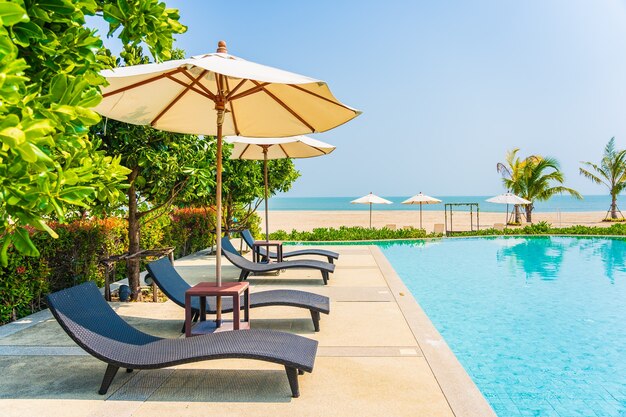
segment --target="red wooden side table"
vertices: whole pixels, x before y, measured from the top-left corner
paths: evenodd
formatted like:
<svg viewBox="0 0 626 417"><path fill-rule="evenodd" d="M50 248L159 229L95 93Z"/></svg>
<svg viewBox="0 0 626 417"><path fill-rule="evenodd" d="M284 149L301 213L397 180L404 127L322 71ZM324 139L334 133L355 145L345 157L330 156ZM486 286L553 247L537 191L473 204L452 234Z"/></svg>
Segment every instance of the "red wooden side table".
<svg viewBox="0 0 626 417"><path fill-rule="evenodd" d="M230 330L229 326L223 325L221 317L221 310L216 311L216 325L210 325L206 320L206 296L228 297L232 297L233 301L233 317L232 330L246 329L250 329L249 308L250 304L249 299L249 286L248 282L223 283L221 287L217 287L215 283L206 282L202 282L188 289L185 293L185 329L186 337L207 333L212 330L217 331L221 331ZM193 325L192 320L192 315L191 301L192 297L200 297L200 311L199 322ZM244 317L244 321L240 322L241 297L243 294Z"/></svg>
<svg viewBox="0 0 626 417"><path fill-rule="evenodd" d="M253 262L260 262L261 258L260 249L262 247L266 247L267 254L269 255L270 247L276 247L277 257L277 262L283 262L283 243L280 241L275 241L257 240L253 242L252 250L253 254ZM270 260L268 255L268 262Z"/></svg>

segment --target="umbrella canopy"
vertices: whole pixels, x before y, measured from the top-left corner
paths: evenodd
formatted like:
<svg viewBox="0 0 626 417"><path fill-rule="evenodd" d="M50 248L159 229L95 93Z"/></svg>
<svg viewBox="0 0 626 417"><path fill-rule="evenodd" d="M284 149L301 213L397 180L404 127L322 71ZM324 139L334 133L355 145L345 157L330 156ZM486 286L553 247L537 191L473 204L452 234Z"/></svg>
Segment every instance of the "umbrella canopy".
<svg viewBox="0 0 626 417"><path fill-rule="evenodd" d="M509 192L495 196L486 200L488 202L499 204L507 204L506 211L505 226L508 225L509 220L508 209L508 204L519 205L524 205L531 204L531 201L525 199Z"/></svg>
<svg viewBox="0 0 626 417"><path fill-rule="evenodd" d="M268 160L288 158L307 158L325 155L329 154L335 150L335 146L306 136L300 136L277 138L264 138L228 136L225 141L234 145L230 159L264 160L266 156Z"/></svg>
<svg viewBox="0 0 626 417"><path fill-rule="evenodd" d="M402 202L402 204L410 204L412 205L419 204L420 208L420 230L422 227L422 204L438 204L442 202L442 201L436 198L426 195L421 192L416 195Z"/></svg>
<svg viewBox="0 0 626 417"><path fill-rule="evenodd" d="M372 204L392 204L392 202L381 197L377 196L370 192L369 194L360 198L351 201L351 204L369 204L369 227L372 228Z"/></svg>
<svg viewBox="0 0 626 417"><path fill-rule="evenodd" d="M333 95L325 82L289 72L251 62L228 54L225 42L219 41L216 53L205 54L186 59L118 68L101 72L110 84L102 90L103 101L94 109L102 115L130 124L148 125L161 130L190 134L215 135L217 140L216 210L218 214L216 223L216 284L221 287L221 237L222 139L223 135L243 135L261 137L290 136L329 130L358 116L360 112L339 102Z"/></svg>
<svg viewBox="0 0 626 417"><path fill-rule="evenodd" d="M260 160L264 160L264 189L265 209L266 241L269 241L268 202L268 175L267 160L272 159L295 158L307 158L326 155L334 151L335 147L327 143L304 136L299 136L284 138L255 138L236 136L225 137L225 141L234 145L230 158L235 159Z"/></svg>
<svg viewBox="0 0 626 417"><path fill-rule="evenodd" d="M486 200L488 202L500 204L504 204L523 205L531 204L531 201L525 199L509 192L493 197Z"/></svg>

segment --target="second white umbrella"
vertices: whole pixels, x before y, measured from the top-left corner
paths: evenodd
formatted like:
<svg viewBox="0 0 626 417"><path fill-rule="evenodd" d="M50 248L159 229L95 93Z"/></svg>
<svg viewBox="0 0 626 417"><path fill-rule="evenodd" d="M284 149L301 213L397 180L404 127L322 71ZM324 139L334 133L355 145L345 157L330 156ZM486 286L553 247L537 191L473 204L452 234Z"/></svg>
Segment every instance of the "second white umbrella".
<svg viewBox="0 0 626 417"><path fill-rule="evenodd" d="M360 198L351 201L351 204L369 204L369 227L372 228L372 204L392 204L392 202L381 197L377 196L370 192L369 194Z"/></svg>
<svg viewBox="0 0 626 417"><path fill-rule="evenodd" d="M505 227L508 223L508 208L509 204L516 205L524 205L531 204L531 201L525 199L509 192L493 197L485 201L498 204L506 204L506 212Z"/></svg>
<svg viewBox="0 0 626 417"><path fill-rule="evenodd" d="M402 202L402 204L410 204L412 205L419 204L420 208L420 230L422 227L422 204L438 204L442 202L442 201L436 198L425 195L420 192L416 195Z"/></svg>

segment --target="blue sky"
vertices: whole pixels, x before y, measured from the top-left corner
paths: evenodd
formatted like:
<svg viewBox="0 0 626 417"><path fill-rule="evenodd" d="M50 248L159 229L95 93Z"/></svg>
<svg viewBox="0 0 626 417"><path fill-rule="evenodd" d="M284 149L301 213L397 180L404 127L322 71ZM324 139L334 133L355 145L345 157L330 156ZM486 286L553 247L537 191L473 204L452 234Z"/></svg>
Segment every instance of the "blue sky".
<svg viewBox="0 0 626 417"><path fill-rule="evenodd" d="M327 81L336 97L364 113L348 124L315 137L338 146L332 155L295 162L302 175L287 196L325 196L360 195L372 191L380 195L411 195L420 191L433 195L490 195L503 191L495 166L510 148L520 147L523 155L534 153L558 157L569 185L584 194L603 194L604 190L578 175L579 160L599 160L605 143L614 135L619 147L626 147L626 7L623 0L535 0L341 1L252 1L166 0L167 6L180 8L182 22L190 28L177 39L177 45L191 55L214 51L218 40L226 40L231 54Z"/></svg>

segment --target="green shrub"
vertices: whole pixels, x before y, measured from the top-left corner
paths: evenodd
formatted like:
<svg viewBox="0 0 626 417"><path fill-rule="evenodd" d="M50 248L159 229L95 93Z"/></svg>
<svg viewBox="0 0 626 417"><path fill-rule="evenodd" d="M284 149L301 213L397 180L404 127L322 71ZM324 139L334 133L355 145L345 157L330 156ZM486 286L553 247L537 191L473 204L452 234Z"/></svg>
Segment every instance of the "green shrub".
<svg viewBox="0 0 626 417"><path fill-rule="evenodd" d="M274 240L293 241L347 241L370 240L409 239L432 237L439 236L432 234L427 234L424 229L411 228L394 230L386 228L379 229L359 227L342 227L338 229L332 228L317 228L310 231L304 231L300 232L294 229L289 233L282 230L277 231L270 234L270 239Z"/></svg>
<svg viewBox="0 0 626 417"><path fill-rule="evenodd" d="M42 232L33 232L31 238L40 250L40 257L28 257L10 248L8 254L9 264L4 268L0 267L0 324L6 323L45 308L44 298L46 294L87 281L93 281L101 287L104 283L104 267L100 263L101 259L126 252L128 248L127 223L123 218L112 217L104 219L76 220L67 224L52 223L51 226L58 235L57 240ZM151 219L142 224L141 235L142 248L153 249L175 246L175 257L180 257L214 245L215 213L210 208L174 209L170 215ZM116 279L123 279L126 275L125 262L117 262L116 267Z"/></svg>

